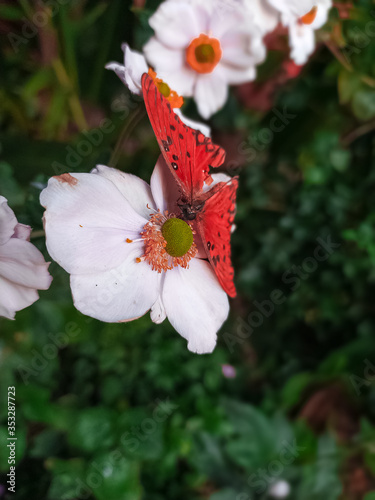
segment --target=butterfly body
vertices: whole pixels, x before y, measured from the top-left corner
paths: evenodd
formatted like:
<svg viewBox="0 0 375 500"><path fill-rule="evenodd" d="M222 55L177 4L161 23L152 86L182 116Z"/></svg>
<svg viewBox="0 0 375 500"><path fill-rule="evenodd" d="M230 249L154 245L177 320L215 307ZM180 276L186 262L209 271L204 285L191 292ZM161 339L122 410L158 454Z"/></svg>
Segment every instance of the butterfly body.
<svg viewBox="0 0 375 500"><path fill-rule="evenodd" d="M200 132L185 125L173 111L170 104L161 94L150 77L145 73L142 78L142 89L148 115L158 141L160 149L168 166L174 177L180 192L180 197L177 204L181 212L180 217L186 221L193 222L201 239L208 258L223 289L233 298L236 294L233 279L234 273L231 261L230 238L234 221L236 193L238 182L236 178L230 178L221 174L217 174L215 180L210 176L210 168L217 168L223 164L225 157L225 151Z"/></svg>

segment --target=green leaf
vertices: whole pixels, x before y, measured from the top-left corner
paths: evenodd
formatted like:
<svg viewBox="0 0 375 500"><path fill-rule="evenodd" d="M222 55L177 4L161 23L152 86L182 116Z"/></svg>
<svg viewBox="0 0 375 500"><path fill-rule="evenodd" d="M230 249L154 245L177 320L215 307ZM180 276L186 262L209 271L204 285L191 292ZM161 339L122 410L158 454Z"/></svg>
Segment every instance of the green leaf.
<svg viewBox="0 0 375 500"><path fill-rule="evenodd" d="M352 105L353 111L357 118L363 121L367 121L371 119L375 116L375 93L374 89L366 88L361 89L356 92L354 96Z"/></svg>
<svg viewBox="0 0 375 500"><path fill-rule="evenodd" d="M142 488L139 479L139 466L137 462L131 461L124 457L119 450L97 456L89 465L87 472L87 477L93 479L95 476L95 488L93 485L93 492L97 500L139 500L142 495Z"/></svg>
<svg viewBox="0 0 375 500"><path fill-rule="evenodd" d="M164 423L156 420L142 408L127 409L120 418L116 426L121 432L120 441L119 443L126 455L131 459L150 460L158 459L162 454L164 445L163 440Z"/></svg>
<svg viewBox="0 0 375 500"><path fill-rule="evenodd" d="M74 424L68 434L68 441L73 448L81 450L88 453L92 453L98 450L102 450L107 449L113 445L115 441L115 433L114 424L115 414L110 410L103 407L101 408L89 408L78 412L74 421Z"/></svg>

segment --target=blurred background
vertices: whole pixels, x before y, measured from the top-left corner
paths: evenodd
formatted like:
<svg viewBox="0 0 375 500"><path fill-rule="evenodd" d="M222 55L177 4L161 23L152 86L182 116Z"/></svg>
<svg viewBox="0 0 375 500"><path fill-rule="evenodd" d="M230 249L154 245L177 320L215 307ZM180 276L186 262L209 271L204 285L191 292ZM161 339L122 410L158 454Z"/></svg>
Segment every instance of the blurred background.
<svg viewBox="0 0 375 500"><path fill-rule="evenodd" d="M240 176L236 233L232 235L238 297L232 301L230 317L221 330L214 354L200 356L187 352L186 343L167 322L155 326L147 316L129 324L105 324L79 314L72 305L68 276L55 262L49 267L55 281L36 304L18 313L15 321L0 319L1 406L0 411L0 498L7 498L6 386L16 386L16 425L17 447L16 492L8 497L24 500L203 500L257 500L279 498L298 500L375 500L375 160L375 3L369 0L336 3L319 38L317 51L304 68L289 62L286 35L280 31L268 39L269 53L256 82L232 89L226 106L210 120L214 140L228 150L226 171ZM125 41L138 51L153 33L147 24L159 1L5 0L0 2L0 190L20 222L33 226L32 242L46 255L38 195L50 176L68 172L87 172L100 162L149 179L159 151L142 102L130 94L113 72L103 69L107 61L122 61L121 43ZM192 118L199 118L193 103L187 101L183 112Z"/></svg>

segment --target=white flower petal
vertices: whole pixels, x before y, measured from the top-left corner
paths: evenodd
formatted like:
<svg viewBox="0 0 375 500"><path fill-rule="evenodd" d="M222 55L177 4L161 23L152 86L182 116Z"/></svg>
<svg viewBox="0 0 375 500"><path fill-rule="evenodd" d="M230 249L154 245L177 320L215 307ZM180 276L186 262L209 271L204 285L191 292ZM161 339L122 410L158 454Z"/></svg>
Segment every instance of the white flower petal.
<svg viewBox="0 0 375 500"><path fill-rule="evenodd" d="M156 324L160 324L165 320L166 316L166 313L162 299L160 295L157 300L154 304L151 309L150 316L152 321Z"/></svg>
<svg viewBox="0 0 375 500"><path fill-rule="evenodd" d="M143 49L147 59L154 68L158 77L162 79L173 90L184 96L192 96L194 84L196 80L196 73L187 66L185 60L185 51L173 50L160 43L154 36L144 47Z"/></svg>
<svg viewBox="0 0 375 500"><path fill-rule="evenodd" d="M266 53L266 48L264 43L257 28L254 27L252 35L244 30L238 30L235 32L228 33L225 37L222 38L222 49L223 53L222 57L222 61L228 65L247 70L251 69L257 64L261 63L265 59Z"/></svg>
<svg viewBox="0 0 375 500"><path fill-rule="evenodd" d="M34 245L27 241L15 238L11 238L6 244L0 247L0 276L12 282L26 287L45 290L49 288L52 280L48 270L49 263L46 263L42 254Z"/></svg>
<svg viewBox="0 0 375 500"><path fill-rule="evenodd" d="M174 49L187 47L192 39L198 37L204 27L204 20L198 15L198 11L191 6L188 2L183 2L165 1L159 7L149 20L149 24L154 30L158 40L169 47Z"/></svg>
<svg viewBox="0 0 375 500"><path fill-rule="evenodd" d="M39 296L37 291L33 288L25 287L14 283L0 276L0 295L1 299L0 310L0 316L3 316L9 319L14 319L15 313L29 306L38 300Z"/></svg>
<svg viewBox="0 0 375 500"><path fill-rule="evenodd" d="M6 198L0 195L0 245L2 245L10 239L14 233L15 228L17 224L17 220L15 216L13 211L9 207Z"/></svg>
<svg viewBox="0 0 375 500"><path fill-rule="evenodd" d="M50 255L69 273L88 273L104 271L117 267L123 262L130 251L131 244L125 242L127 238L132 240L139 237L140 232L147 221L133 210L129 203L111 181L99 175L81 173L72 175L66 174L49 180L47 188L42 191L40 198L41 203L46 209L44 216L47 248Z"/></svg>
<svg viewBox="0 0 375 500"><path fill-rule="evenodd" d="M284 25L288 24L292 20L296 20L301 17L310 12L316 3L316 0L267 0L268 4L280 12L282 21Z"/></svg>
<svg viewBox="0 0 375 500"><path fill-rule="evenodd" d="M184 115L183 114L180 109L176 108L178 109L174 109L175 114L176 114L180 117L181 121L191 128L195 130L199 130L203 135L207 137L211 137L211 128L207 125L203 123L194 121L194 120L188 118Z"/></svg>
<svg viewBox="0 0 375 500"><path fill-rule="evenodd" d="M13 238L15 238L28 241L30 238L31 231L31 227L30 226L19 223L15 226L14 233L12 237Z"/></svg>
<svg viewBox="0 0 375 500"><path fill-rule="evenodd" d="M183 52L174 48L170 48L163 44L155 37L151 37L149 41L143 46L143 51L148 62L154 67L156 72L162 70L165 72L172 73L178 70L183 66L184 62Z"/></svg>
<svg viewBox="0 0 375 500"><path fill-rule="evenodd" d="M333 4L332 0L317 0L316 5L318 7L316 17L312 24L310 26L315 30L319 29L320 28L327 22L328 18L329 12Z"/></svg>
<svg viewBox="0 0 375 500"><path fill-rule="evenodd" d="M146 261L138 263L134 260L142 255L142 246L132 243L132 254L118 267L102 273L71 275L70 283L75 307L84 314L105 322L114 322L129 321L143 316L155 303L160 293L160 281L161 275L152 269Z"/></svg>
<svg viewBox="0 0 375 500"><path fill-rule="evenodd" d="M203 118L208 119L213 114L223 107L227 99L228 91L227 83L219 76L214 74L200 75L197 81L194 94L198 109Z"/></svg>
<svg viewBox="0 0 375 500"><path fill-rule="evenodd" d="M209 24L209 30L213 37L221 40L224 35L231 31L235 32L243 24L244 18L244 10L241 4L233 5L229 8L223 9L215 9L210 17Z"/></svg>
<svg viewBox="0 0 375 500"><path fill-rule="evenodd" d="M129 203L131 206L139 215L148 220L151 212L147 205L151 208L156 209L152 195L150 186L145 181L134 175L112 168L102 165L97 165L97 167L92 170L92 173L97 174L111 181L121 193Z"/></svg>
<svg viewBox="0 0 375 500"><path fill-rule="evenodd" d="M180 193L178 189L177 184L162 155L160 155L153 172L150 183L153 198L156 206L162 213L167 210L171 213L178 211L177 202L180 197Z"/></svg>
<svg viewBox="0 0 375 500"><path fill-rule="evenodd" d="M264 0L245 0L245 4L247 7L251 16L253 17L254 24L261 30L262 35L272 32L276 27L278 23L279 19L279 15L278 11L271 6Z"/></svg>
<svg viewBox="0 0 375 500"><path fill-rule="evenodd" d="M252 65L245 69L240 68L240 69L230 65L223 63L221 63L217 71L217 74L221 75L223 79L232 85L237 85L251 81L253 81L256 77L256 68Z"/></svg>
<svg viewBox="0 0 375 500"><path fill-rule="evenodd" d="M144 57L141 53L131 50L127 44L123 44L122 47L124 54L124 65L121 65L115 62L109 63L105 66L106 69L113 70L122 81L129 89L132 93L142 96L142 90L141 79L143 74L148 72L148 66Z"/></svg>
<svg viewBox="0 0 375 500"><path fill-rule="evenodd" d="M290 56L297 65L302 65L306 63L310 55L314 52L315 48L315 33L311 26L303 25L297 23L293 23L289 28L289 41L291 49L291 53Z"/></svg>
<svg viewBox="0 0 375 500"><path fill-rule="evenodd" d="M194 258L190 263L189 270L178 267L166 273L162 294L162 298L168 319L177 332L188 341L188 349L199 354L212 352L216 344L217 333L228 316L229 310L228 297L221 287L210 265L206 261Z"/></svg>

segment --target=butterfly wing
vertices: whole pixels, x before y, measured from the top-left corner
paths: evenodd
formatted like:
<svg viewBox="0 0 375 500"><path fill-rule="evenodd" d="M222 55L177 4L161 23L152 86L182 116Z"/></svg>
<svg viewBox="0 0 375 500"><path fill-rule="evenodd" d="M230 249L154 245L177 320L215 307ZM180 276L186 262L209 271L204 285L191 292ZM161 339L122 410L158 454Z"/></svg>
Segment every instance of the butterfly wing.
<svg viewBox="0 0 375 500"><path fill-rule="evenodd" d="M173 111L170 104L159 91L151 77L146 72L142 77L142 83L143 95L148 115L162 153L180 188L186 202L192 204L194 199L199 195L205 182L209 185L213 180L209 174L209 167L217 168L225 161L225 150L212 143L211 139L206 137L200 132L185 125Z"/></svg>
<svg viewBox="0 0 375 500"><path fill-rule="evenodd" d="M234 272L231 260L231 246L230 241L236 208L236 193L238 186L238 181L236 177L227 182L221 182L215 185L207 194L207 198L202 212L198 215L197 226L208 256L210 262L224 291L231 297L236 297L236 290L233 282ZM211 197L210 191L214 192Z"/></svg>

